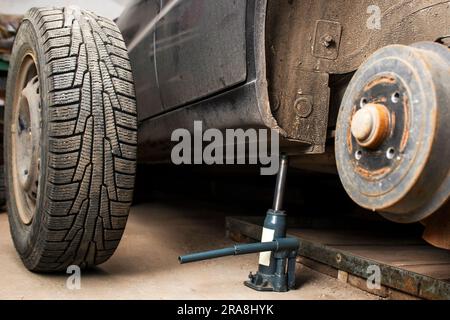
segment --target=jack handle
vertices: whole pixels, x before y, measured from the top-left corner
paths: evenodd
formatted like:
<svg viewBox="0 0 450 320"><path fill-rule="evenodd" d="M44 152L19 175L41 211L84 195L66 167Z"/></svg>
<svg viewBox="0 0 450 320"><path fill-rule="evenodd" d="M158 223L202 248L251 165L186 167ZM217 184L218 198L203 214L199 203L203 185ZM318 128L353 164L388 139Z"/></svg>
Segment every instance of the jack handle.
<svg viewBox="0 0 450 320"><path fill-rule="evenodd" d="M286 251L292 252L289 254L288 268L295 270L295 257L291 258L292 255L296 254L299 247L299 241L295 238L279 238L269 242L263 242L239 245L235 245L232 247L196 253L180 256L178 259L181 264L228 256L248 254L269 251L277 252Z"/></svg>

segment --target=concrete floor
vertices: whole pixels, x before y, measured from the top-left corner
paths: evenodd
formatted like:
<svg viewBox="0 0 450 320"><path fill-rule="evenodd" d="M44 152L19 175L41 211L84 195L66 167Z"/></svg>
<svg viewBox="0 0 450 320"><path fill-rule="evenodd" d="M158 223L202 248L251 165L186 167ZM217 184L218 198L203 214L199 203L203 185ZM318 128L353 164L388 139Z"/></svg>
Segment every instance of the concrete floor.
<svg viewBox="0 0 450 320"><path fill-rule="evenodd" d="M114 256L108 261L94 270L82 272L80 291L66 289L67 274L46 275L31 273L25 269L15 251L10 237L7 214L0 214L0 299L377 299L374 296L305 267L298 269L297 277L298 289L284 294L255 292L241 285L250 271L254 271L257 266L257 255L224 258L179 266L177 258L180 254L228 246L233 243L225 237L224 218L229 212L225 209L217 210L217 205L205 203L187 203L178 204L171 201L156 201L137 205L132 208L126 231L119 247Z"/></svg>

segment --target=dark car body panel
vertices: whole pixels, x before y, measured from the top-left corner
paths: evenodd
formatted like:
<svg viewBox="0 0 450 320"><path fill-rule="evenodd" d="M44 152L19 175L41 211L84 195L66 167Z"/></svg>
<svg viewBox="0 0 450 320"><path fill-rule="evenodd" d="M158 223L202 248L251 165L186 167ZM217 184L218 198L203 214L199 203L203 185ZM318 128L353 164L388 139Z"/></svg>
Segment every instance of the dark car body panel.
<svg viewBox="0 0 450 320"><path fill-rule="evenodd" d="M156 26L156 56L159 87L164 110L169 110L220 91L246 81L245 19L246 5L246 0L234 1L184 0L163 18ZM163 5L169 1L163 0Z"/></svg>
<svg viewBox="0 0 450 320"><path fill-rule="evenodd" d="M159 91L156 69L156 64L154 42L154 32L149 32L136 46L133 50L129 50L130 60L132 64L135 86L139 118L144 119L156 114L163 112L163 107ZM117 23L127 44L129 44L134 37L144 31L145 27L151 20L155 18L160 11L160 0L137 0L128 7L118 20Z"/></svg>
<svg viewBox="0 0 450 320"><path fill-rule="evenodd" d="M192 130L194 120L202 120L205 128L216 128L222 130L229 128L270 128L277 129L282 133L271 113L268 96L265 70L264 27L267 0L227 1L187 0L176 6L155 23L149 21L153 18L148 16L147 23L154 23L155 27L147 35L131 34L127 32L128 20L134 18L126 14L121 15L117 23L124 32L125 41L131 45L130 52L138 99L139 124L138 139L139 143L138 154L139 162L164 162L170 160L171 134L175 129L182 128ZM176 39L185 36L175 33L187 27L172 26L164 19L172 14L178 19L191 19L187 17L180 18L186 5L192 5L195 10L205 10L194 24L196 30L192 37L184 40L183 45L189 48L181 48ZM144 64L154 64L158 88L153 87L153 75ZM152 46L150 33L154 35L157 50ZM158 34L170 40L158 42ZM224 7L217 11L219 1ZM150 91L152 85L155 92L149 93L143 91ZM188 79L179 78L184 73ZM161 44L168 42L167 49ZM211 31L216 37L208 35ZM166 22L170 26L163 27Z"/></svg>
<svg viewBox="0 0 450 320"><path fill-rule="evenodd" d="M182 1L157 21L154 28L145 32L145 28L170 1L166 0L138 0L131 5L117 21L126 42L131 43L135 37L144 32L145 34L139 42L129 50L133 68L138 102L139 120L141 121L170 110L245 82L247 76L246 63L246 0L232 1L188 0Z"/></svg>

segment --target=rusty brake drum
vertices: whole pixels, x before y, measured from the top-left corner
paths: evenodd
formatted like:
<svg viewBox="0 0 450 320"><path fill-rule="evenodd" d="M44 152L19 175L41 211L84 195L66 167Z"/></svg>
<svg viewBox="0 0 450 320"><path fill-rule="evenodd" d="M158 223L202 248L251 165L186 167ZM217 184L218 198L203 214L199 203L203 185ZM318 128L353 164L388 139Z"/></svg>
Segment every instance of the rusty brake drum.
<svg viewBox="0 0 450 320"><path fill-rule="evenodd" d="M374 53L358 70L351 81L343 99L337 123L335 148L338 171L344 187L352 199L361 206L378 212L388 219L398 222L407 223L415 222L425 219L442 206L450 196L450 50L441 44L430 42L422 42L410 46L398 45L387 46Z"/></svg>

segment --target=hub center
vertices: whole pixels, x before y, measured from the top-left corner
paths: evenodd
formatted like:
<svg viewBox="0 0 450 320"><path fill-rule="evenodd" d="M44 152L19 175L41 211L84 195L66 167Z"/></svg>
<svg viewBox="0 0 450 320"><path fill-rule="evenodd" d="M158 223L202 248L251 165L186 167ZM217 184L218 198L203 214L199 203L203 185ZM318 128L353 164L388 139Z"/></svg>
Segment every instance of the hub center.
<svg viewBox="0 0 450 320"><path fill-rule="evenodd" d="M389 111L383 104L370 103L365 105L355 113L351 121L351 131L353 136L360 146L372 149L376 148L384 141L388 134L390 129Z"/></svg>

